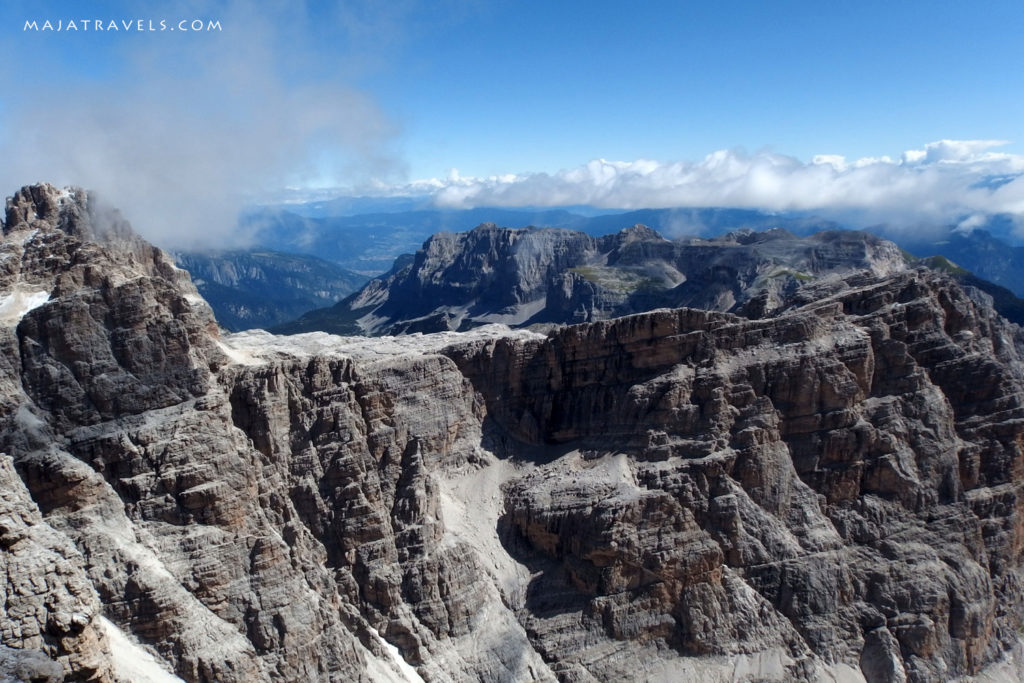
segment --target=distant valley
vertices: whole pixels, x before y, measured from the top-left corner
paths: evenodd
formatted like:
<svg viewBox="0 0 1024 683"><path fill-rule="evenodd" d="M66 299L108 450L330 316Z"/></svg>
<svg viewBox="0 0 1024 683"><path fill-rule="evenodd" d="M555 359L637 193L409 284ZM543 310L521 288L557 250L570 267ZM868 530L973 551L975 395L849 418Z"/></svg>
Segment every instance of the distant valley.
<svg viewBox="0 0 1024 683"><path fill-rule="evenodd" d="M360 287L367 279L336 264L309 255L293 254L259 249L203 252L182 252L174 255L177 265L189 272L197 288L214 310L220 325L231 331L268 327L292 320L313 309L329 306Z"/></svg>

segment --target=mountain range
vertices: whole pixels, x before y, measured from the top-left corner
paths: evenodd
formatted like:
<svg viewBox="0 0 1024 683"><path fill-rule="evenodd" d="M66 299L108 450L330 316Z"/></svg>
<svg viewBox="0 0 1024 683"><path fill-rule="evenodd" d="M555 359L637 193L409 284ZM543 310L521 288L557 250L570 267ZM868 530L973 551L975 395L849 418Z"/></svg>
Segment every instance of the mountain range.
<svg viewBox="0 0 1024 683"><path fill-rule="evenodd" d="M920 258L943 255L979 276L1024 297L1024 250L1013 219L1000 215L990 216L968 231L952 225L927 225L905 228L804 211L769 212L751 209L719 208L683 208L612 211L579 206L563 209L529 208L524 209L490 208L451 210L431 208L423 201L411 204L399 198L372 201L352 199L282 207L268 207L244 214L238 227L249 241L265 249L318 256L370 277L388 271L397 256L414 252L434 234L441 232L465 232L486 221L509 227L553 227L577 230L598 238L640 223L671 239L694 237L710 238L745 229L759 231L780 228L799 236L837 229L863 230L890 240Z"/></svg>
<svg viewBox="0 0 1024 683"><path fill-rule="evenodd" d="M438 232L465 232L486 221L513 227L554 227L580 231L597 238L616 233L631 225L642 224L671 239L712 238L743 230L766 231L780 228L798 237L850 227L847 223L805 212L766 212L743 209L666 209L626 211L599 211L587 206L568 209L481 209L457 211L432 209L425 200L355 198L278 208L270 207L245 214L240 227L247 241L259 246L231 251L207 251L176 255L184 268L190 271L226 329L266 328L284 324L311 310L332 305L370 279L390 272ZM1015 310L1015 298L1024 295L1024 247L1011 246L1014 224L998 216L968 233L953 226L900 231L880 224L867 231L892 240L914 257L944 256L988 288L994 285L1005 287L991 291L1005 312L1024 320ZM352 215L335 215L340 211L363 211Z"/></svg>
<svg viewBox="0 0 1024 683"><path fill-rule="evenodd" d="M517 328L542 323L570 324L611 318L658 308L688 306L702 309L767 314L802 283L822 277L835 277L862 269L881 275L907 268L906 258L894 244L865 233L832 230L801 239L780 228L758 233L748 229L712 239L667 240L651 229L640 225L598 238L565 229L505 229L486 223L464 234L441 233L430 238L411 260L397 262L393 270L329 309L315 311L273 330L284 333L320 330L341 334L394 334L468 329L497 321Z"/></svg>
<svg viewBox="0 0 1024 683"><path fill-rule="evenodd" d="M810 254L801 274L746 315L692 308L662 309L538 331L489 324L466 331L373 338L223 332L187 274L80 191L35 184L8 199L0 242L0 639L0 678L48 681L665 681L875 681L1020 680L1024 675L1024 516L1024 334L946 273L908 263L879 239L782 240L764 248ZM502 231L487 225L476 236L439 238L435 251L469 238L500 252L501 241L552 240L545 231ZM608 239L620 252L657 241L635 228ZM868 264L825 263L843 252ZM585 253L596 245L569 234Z"/></svg>
<svg viewBox="0 0 1024 683"><path fill-rule="evenodd" d="M921 243L910 239L906 240L906 248L920 255L942 255L979 277L1013 291L1018 296L1024 296L1024 247L1011 245L984 229L977 229L968 233L952 231L939 240Z"/></svg>

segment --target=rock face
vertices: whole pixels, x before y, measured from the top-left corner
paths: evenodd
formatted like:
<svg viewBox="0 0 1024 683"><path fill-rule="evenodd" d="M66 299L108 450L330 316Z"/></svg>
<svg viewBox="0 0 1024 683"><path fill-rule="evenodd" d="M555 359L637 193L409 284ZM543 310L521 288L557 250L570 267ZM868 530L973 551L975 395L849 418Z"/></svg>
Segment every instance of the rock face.
<svg viewBox="0 0 1024 683"><path fill-rule="evenodd" d="M1022 488L1024 399L1020 332L940 274L922 270L857 274L754 295L778 299L739 315L682 308L555 329L547 335L501 328L377 339L247 332L220 338L209 309L181 271L81 193L34 185L10 198L0 246L0 452L0 530L7 581L0 627L0 674L105 681L176 676L187 681L427 680L431 681L800 680L938 681L997 672L1020 675L1009 658L1024 625Z"/></svg>
<svg viewBox="0 0 1024 683"><path fill-rule="evenodd" d="M311 312L296 321L273 329L284 334L320 330L334 333L379 335L466 329L489 323L503 323L515 327L541 323L573 323L590 322L665 307L687 306L712 310L767 313L805 282L866 269L881 275L907 269L904 256L895 245L865 233L833 230L802 239L780 229L758 233L746 229L713 239L667 240L641 224L599 239L567 229L507 229L486 223L467 233L441 233L430 238L410 262L404 262L330 309Z"/></svg>
<svg viewBox="0 0 1024 683"><path fill-rule="evenodd" d="M859 662L868 680L939 680L976 671L999 639L1014 640L1016 631L998 625L1001 617L1020 618L1020 575L1011 566L1020 562L1013 529L1019 503L1021 388L1012 331L977 308L953 284L922 271L807 290L788 312L764 321L743 321L721 314L688 310L655 313L571 329L526 349L499 342L490 358L476 351L452 354L486 399L490 419L514 439L577 452L583 470L617 452L630 456L620 479L595 495L593 477L522 479L512 487L504 522L526 557L546 564L545 577L561 574L559 585L577 595L576 615L613 637L640 627L647 638L663 637L683 654L750 651L771 645L798 659L803 647L833 662ZM555 655L587 669L588 652L568 643ZM534 631L560 633L559 618L536 621ZM510 365L519 391L500 385ZM651 619L649 602L659 603L660 619Z"/></svg>
<svg viewBox="0 0 1024 683"><path fill-rule="evenodd" d="M0 541L4 551L0 556L0 566L5 580L2 585L4 612L0 619L0 633L6 647L0 655L0 671L19 680L65 681L64 671L72 672L71 680L107 680L110 675L110 647L98 623L100 604L97 594L85 575L83 558L68 539L44 523L38 509L15 471L10 456L3 456L0 460Z"/></svg>

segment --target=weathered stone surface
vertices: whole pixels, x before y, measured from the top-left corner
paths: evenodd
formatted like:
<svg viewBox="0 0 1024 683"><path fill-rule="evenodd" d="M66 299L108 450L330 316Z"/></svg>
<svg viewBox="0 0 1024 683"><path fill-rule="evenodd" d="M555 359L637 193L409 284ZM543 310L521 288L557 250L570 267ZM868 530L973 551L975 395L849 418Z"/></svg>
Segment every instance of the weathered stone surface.
<svg viewBox="0 0 1024 683"><path fill-rule="evenodd" d="M886 278L808 289L785 313L759 322L692 310L665 311L566 329L529 344L502 341L448 351L486 399L489 417L511 438L555 451L571 447L584 454L581 467L607 453L628 454L630 481L611 488L554 478L541 485L523 479L511 488L506 520L524 555L552 561L564 587L578 594L581 619L626 588L641 605L646 576L664 590L679 583L692 589L734 572L799 632L802 643L827 662L869 663L865 676L934 680L977 672L1001 642L1009 646L1020 618L1019 552L1004 530L1019 527L1022 402L1017 330L976 306L949 281L921 270ZM762 648L772 642L761 634L727 629L732 614L707 592L699 600L660 599L660 609L675 609L677 649L700 648L700 635L687 630L688 610L708 615L719 630L711 648ZM610 637L623 631L617 614L601 620ZM548 657L580 659L578 646ZM896 657L889 668L875 663L882 655ZM993 519L992 495L1004 501Z"/></svg>
<svg viewBox="0 0 1024 683"><path fill-rule="evenodd" d="M83 569L83 559L69 539L46 524L15 471L10 456L0 454L0 555L0 600L4 604L0 620L0 676L8 676L12 680L40 680L111 681L110 652L105 636L94 624L100 610L100 602Z"/></svg>
<svg viewBox="0 0 1024 683"><path fill-rule="evenodd" d="M8 668L28 665L40 650L73 679L113 680L123 673L103 620L187 681L428 680L434 681L793 680L938 681L979 674L1017 647L1023 622L1021 497L1024 394L1020 332L946 278L927 271L869 272L807 284L791 292L766 289L764 306L745 317L691 309L664 310L539 333L501 329L372 340L316 334L291 338L251 332L219 338L208 309L166 258L99 214L85 196L36 185L11 199L0 247L0 449L12 457L0 463L8 592L1 645L24 650ZM625 233L619 251L650 242L641 234ZM813 256L823 262L843 252L832 248ZM67 571L18 564L23 557ZM1010 659L990 671L1015 671Z"/></svg>

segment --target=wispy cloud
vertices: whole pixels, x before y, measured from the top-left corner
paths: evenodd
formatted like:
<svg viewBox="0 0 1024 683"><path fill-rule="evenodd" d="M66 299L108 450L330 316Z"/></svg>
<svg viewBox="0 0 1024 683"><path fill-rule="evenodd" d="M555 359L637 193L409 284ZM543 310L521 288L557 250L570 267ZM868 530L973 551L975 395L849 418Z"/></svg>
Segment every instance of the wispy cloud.
<svg viewBox="0 0 1024 683"><path fill-rule="evenodd" d="M419 182L418 189L432 188L436 204L459 209L480 206L550 206L582 204L611 208L651 208L716 206L773 210L826 210L856 214L864 222L883 222L910 226L962 220L975 214L1006 213L1024 215L1024 156L997 151L1008 142L997 140L942 140L905 152L896 158L884 157L849 160L839 155L819 155L809 162L770 152L751 154L728 150L717 151L696 162L622 161L594 160L581 167L552 174L540 173L481 178L462 177L455 171L445 178Z"/></svg>
<svg viewBox="0 0 1024 683"><path fill-rule="evenodd" d="M39 180L88 187L118 206L142 234L167 247L221 241L234 229L239 208L261 194L290 184L322 182L323 177L353 182L372 177L386 177L401 166L389 150L396 128L370 97L347 83L358 57L339 50L323 53L302 2L266 2L255 8L247 2L194 3L184 2L134 6L111 17L177 21L199 17L218 20L223 30L185 35L178 32L118 34L34 34L17 36L20 57L16 80L0 97L1 180L9 192L22 184ZM114 69L114 73L85 81L81 72L51 58L54 70L29 69L35 52L46 61L45 50L60 50L96 61L95 70ZM355 38L363 30L382 34L381 24L371 21L371 3L344 3L365 5L364 19L334 36ZM89 52L102 52L105 63Z"/></svg>

